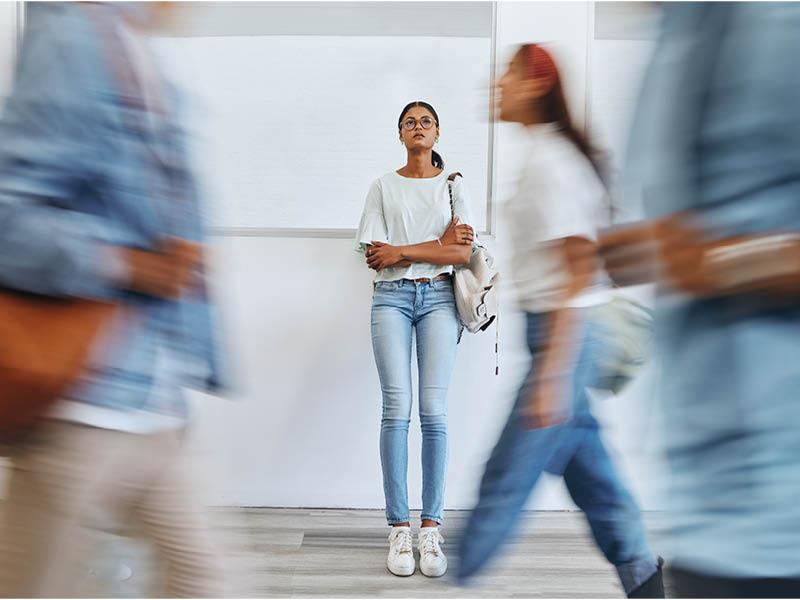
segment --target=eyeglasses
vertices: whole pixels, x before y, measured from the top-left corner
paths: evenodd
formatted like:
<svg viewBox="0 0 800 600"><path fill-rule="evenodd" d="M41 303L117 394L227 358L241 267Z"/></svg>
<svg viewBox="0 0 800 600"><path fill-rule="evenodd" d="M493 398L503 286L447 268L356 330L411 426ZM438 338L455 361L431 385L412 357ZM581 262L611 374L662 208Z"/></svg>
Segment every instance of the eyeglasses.
<svg viewBox="0 0 800 600"><path fill-rule="evenodd" d="M435 124L434 119L428 116L424 116L420 118L419 123L423 129L427 130L432 128ZM402 128L407 131L411 131L415 129L417 125L417 120L412 117L408 117L402 124Z"/></svg>

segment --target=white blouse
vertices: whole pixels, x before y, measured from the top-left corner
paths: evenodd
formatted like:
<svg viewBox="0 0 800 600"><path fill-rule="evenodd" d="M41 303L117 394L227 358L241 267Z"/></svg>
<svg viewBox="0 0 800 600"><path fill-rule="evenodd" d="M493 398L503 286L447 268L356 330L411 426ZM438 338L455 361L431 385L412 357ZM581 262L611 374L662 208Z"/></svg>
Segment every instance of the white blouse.
<svg viewBox="0 0 800 600"><path fill-rule="evenodd" d="M373 182L367 195L356 239L356 251L363 253L373 240L399 246L417 244L436 240L445 232L451 220L450 198L448 191L448 173L444 171L435 177L421 179L404 177L394 171L384 175ZM403 279L431 278L444 273L452 273L452 265L436 265L425 263L414 263L407 267L391 267L378 272L374 281L393 281ZM453 183L454 209L461 223L472 225L468 199L462 177L457 177Z"/></svg>
<svg viewBox="0 0 800 600"><path fill-rule="evenodd" d="M527 312L546 312L560 308L560 298L568 282L568 267L560 250L554 246L554 241L573 236L595 241L601 228L608 226L610 219L609 198L604 187L590 162L570 140L553 124L529 126L526 152L526 162L513 197L509 199L504 207L511 239L512 251L512 272L520 307ZM571 308L593 306L607 301L608 289L606 276L601 273L595 283L569 302Z"/></svg>

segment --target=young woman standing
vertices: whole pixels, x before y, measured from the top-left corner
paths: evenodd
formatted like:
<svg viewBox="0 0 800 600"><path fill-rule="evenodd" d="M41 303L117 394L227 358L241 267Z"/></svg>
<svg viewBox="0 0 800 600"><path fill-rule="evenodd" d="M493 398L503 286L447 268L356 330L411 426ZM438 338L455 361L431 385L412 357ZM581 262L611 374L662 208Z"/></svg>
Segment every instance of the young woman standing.
<svg viewBox="0 0 800 600"><path fill-rule="evenodd" d="M376 272L371 321L373 348L383 396L380 448L388 524L392 527L387 567L396 576L410 576L415 571L407 492L408 432L412 406L412 383L411 374L412 335L415 331L419 379L419 412L422 432L423 510L418 540L421 572L434 578L445 574L448 562L441 548L442 538L438 528L442 522L447 454L447 407L446 398L461 330L451 280L453 266L468 263L474 238L464 186L460 176L452 181L455 218L452 218L447 176L442 158L433 148L440 134L439 117L431 104L413 101L402 110L398 123L399 137L407 152L406 165L375 180L369 191L357 236L358 250L365 253L367 265Z"/></svg>

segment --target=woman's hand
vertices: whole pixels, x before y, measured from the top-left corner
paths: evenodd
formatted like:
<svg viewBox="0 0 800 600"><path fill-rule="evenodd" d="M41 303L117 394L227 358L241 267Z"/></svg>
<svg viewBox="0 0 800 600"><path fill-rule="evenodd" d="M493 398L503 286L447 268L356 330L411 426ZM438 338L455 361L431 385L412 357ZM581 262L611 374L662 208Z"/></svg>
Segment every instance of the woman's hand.
<svg viewBox="0 0 800 600"><path fill-rule="evenodd" d="M555 312L552 317L551 328L544 350L537 358L539 364L535 365L534 374L528 385L528 394L521 414L524 427L529 429L551 427L564 423L569 418L572 404L572 377L574 358L578 348L574 342L573 332L578 321L577 315L570 309L565 308Z"/></svg>
<svg viewBox="0 0 800 600"><path fill-rule="evenodd" d="M523 426L527 429L543 428L555 426L564 423L569 417L568 402L569 396L570 376L553 365L547 365L549 361L545 360L540 371L529 383L529 392L522 411Z"/></svg>
<svg viewBox="0 0 800 600"><path fill-rule="evenodd" d="M474 239L474 231L471 226L464 224L460 224L458 216L456 216L451 221L447 229L441 237L440 241L442 245L471 245Z"/></svg>
<svg viewBox="0 0 800 600"><path fill-rule="evenodd" d="M366 257L369 268L379 271L395 266L405 261L402 252L402 247L394 246L380 242L372 241L366 252Z"/></svg>

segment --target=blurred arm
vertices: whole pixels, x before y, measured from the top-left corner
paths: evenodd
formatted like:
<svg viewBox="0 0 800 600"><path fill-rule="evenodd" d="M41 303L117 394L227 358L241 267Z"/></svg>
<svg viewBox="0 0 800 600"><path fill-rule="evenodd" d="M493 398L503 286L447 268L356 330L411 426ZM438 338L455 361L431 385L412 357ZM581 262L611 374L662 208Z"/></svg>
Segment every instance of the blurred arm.
<svg viewBox="0 0 800 600"><path fill-rule="evenodd" d="M672 286L684 292L700 297L710 297L752 293L759 293L779 297L796 297L800 292L800 233L767 233L762 235L738 236L709 242L705 240L702 232L694 228L683 218L678 216L658 222L655 229L664 277Z"/></svg>
<svg viewBox="0 0 800 600"><path fill-rule="evenodd" d="M687 181L702 181L703 186L686 187L687 197L665 198L675 209L658 212L663 216L657 221L608 233L600 239L600 249L608 272L620 286L655 280L656 274L677 290L702 298L753 292L776 296L800 294L800 160L800 81L796 76L795 58L800 50L800 7L794 4L737 5L714 69L714 80L702 79L703 94L710 97L700 126L691 128L695 138L701 130L707 136L702 140L692 138L680 154L687 170L704 168L702 172L686 175ZM705 194L695 199L691 194Z"/></svg>
<svg viewBox="0 0 800 600"><path fill-rule="evenodd" d="M563 372L571 362L572 352L573 329L576 323L574 312L569 306L569 302L575 298L584 290L592 284L595 279L597 271L596 245L593 241L579 237L569 237L561 241L561 250L564 256L569 278L562 295L561 302L562 307L553 313L549 338L545 351L544 369L550 372Z"/></svg>
<svg viewBox="0 0 800 600"><path fill-rule="evenodd" d="M655 235L653 225L647 222L619 227L601 234L598 241L598 254L603 263L604 268L615 284L622 287L654 282L657 276L657 259Z"/></svg>
<svg viewBox="0 0 800 600"><path fill-rule="evenodd" d="M593 283L597 272L597 245L587 238L572 236L559 241L569 279L565 287L560 302L562 307L552 312L547 341L544 346L540 363L534 373L534 379L529 384L530 394L524 414L526 424L530 427L549 427L565 421L568 417L570 374L575 352L577 348L576 329L580 323L575 312L568 303Z"/></svg>

